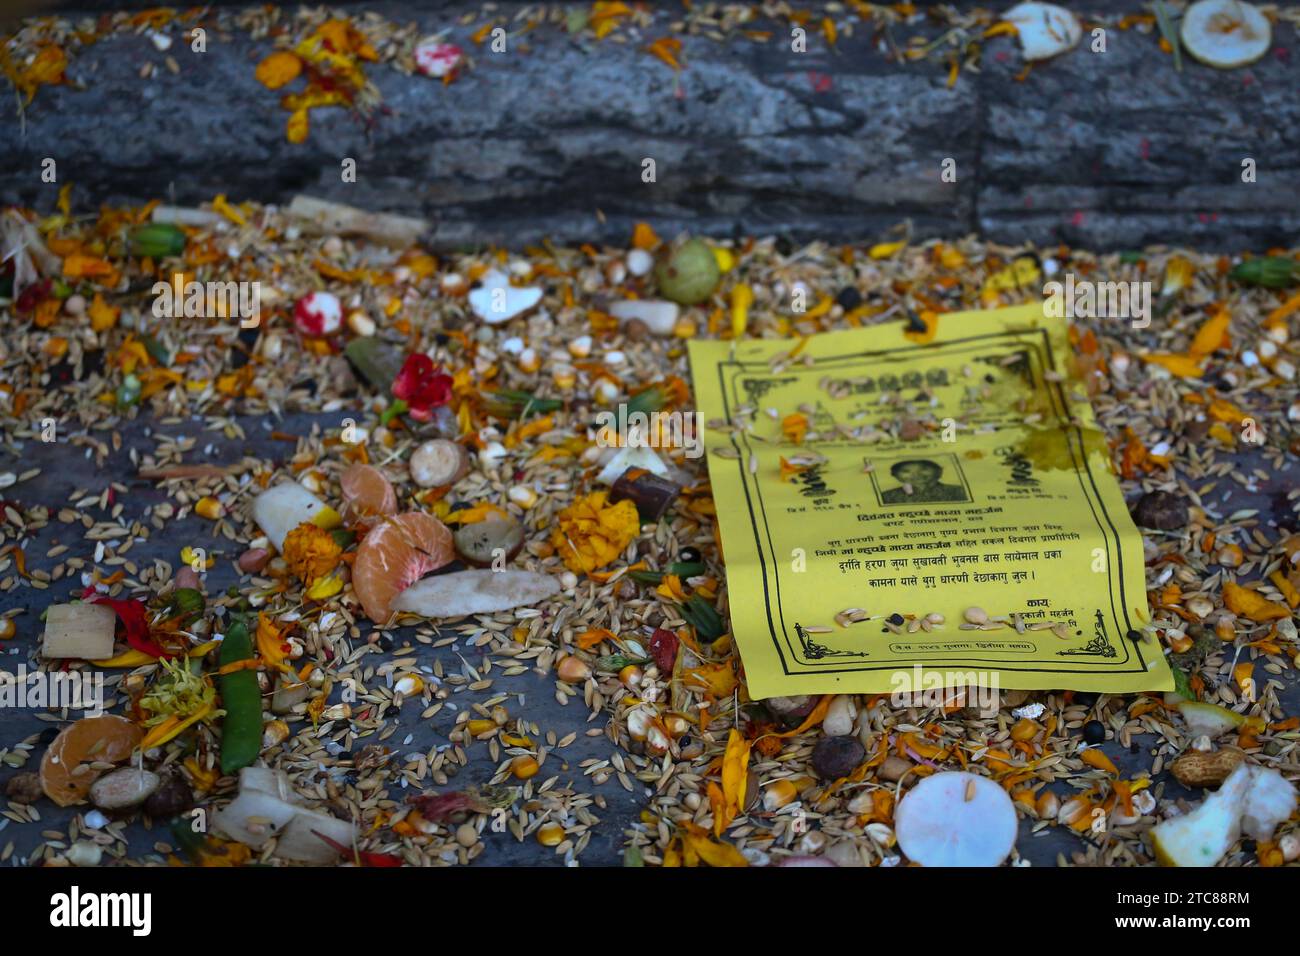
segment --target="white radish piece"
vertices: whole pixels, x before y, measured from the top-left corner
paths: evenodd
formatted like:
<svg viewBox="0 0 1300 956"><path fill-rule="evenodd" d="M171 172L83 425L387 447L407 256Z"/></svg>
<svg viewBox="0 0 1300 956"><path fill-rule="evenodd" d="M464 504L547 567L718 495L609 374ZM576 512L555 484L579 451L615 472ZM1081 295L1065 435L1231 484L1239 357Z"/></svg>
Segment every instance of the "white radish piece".
<svg viewBox="0 0 1300 956"><path fill-rule="evenodd" d="M895 815L895 830L899 845L909 859L929 867L995 867L1002 863L1014 848L1017 832L1017 818L1012 802L1003 788L987 778L964 772L940 772L921 780L901 801Z"/></svg>
<svg viewBox="0 0 1300 956"><path fill-rule="evenodd" d="M663 478L670 478L670 470L654 450L641 444L631 444L618 449L597 475L595 481L611 487L629 468L641 468ZM648 436L641 435L639 440L646 441Z"/></svg>
<svg viewBox="0 0 1300 956"><path fill-rule="evenodd" d="M1192 57L1204 64L1221 69L1230 69L1250 64L1262 58L1270 47L1272 38L1270 21L1254 5L1238 0L1199 0L1189 6L1183 16L1180 33L1181 42Z"/></svg>
<svg viewBox="0 0 1300 956"><path fill-rule="evenodd" d="M298 482L286 482L275 486L259 494L252 504L252 518L277 550L282 552L285 538L295 528L303 523L312 521L327 506Z"/></svg>
<svg viewBox="0 0 1300 956"><path fill-rule="evenodd" d="M610 308L610 314L624 324L633 319L640 319L653 335L668 336L672 334L677 322L680 310L676 303L662 300L648 300L641 299L616 302Z"/></svg>
<svg viewBox="0 0 1300 956"><path fill-rule="evenodd" d="M244 790L227 806L212 816L212 828L219 833L258 850L288 825L301 808L270 794L255 790Z"/></svg>
<svg viewBox="0 0 1300 956"><path fill-rule="evenodd" d="M284 772L263 766L249 766L240 770L239 777L240 793L257 792L264 793L291 804L297 804L301 802L293 789L288 777Z"/></svg>
<svg viewBox="0 0 1300 956"><path fill-rule="evenodd" d="M543 290L535 287L515 287L510 284L508 276L495 269L483 275L480 286L470 292L468 297L471 308L483 321L493 325L503 323L534 308L542 298Z"/></svg>
<svg viewBox="0 0 1300 956"><path fill-rule="evenodd" d="M112 608L104 604L80 603L53 605L47 609L41 653L45 658L99 660L112 657L116 616Z"/></svg>
<svg viewBox="0 0 1300 956"><path fill-rule="evenodd" d="M161 777L156 773L137 767L125 767L113 771L95 781L89 791L90 800L98 808L110 811L120 811L138 806L146 801L161 785Z"/></svg>
<svg viewBox="0 0 1300 956"><path fill-rule="evenodd" d="M1082 28L1077 18L1068 10L1055 4L1035 2L1024 2L1017 5L1005 13L1002 19L1015 25L1025 61L1036 61L1048 59L1075 47L1082 35Z"/></svg>
<svg viewBox="0 0 1300 956"><path fill-rule="evenodd" d="M415 449L410 458L409 467L412 480L423 489L454 484L468 472L469 466L468 454L463 446L456 442L443 439L438 439L425 442Z"/></svg>
<svg viewBox="0 0 1300 956"><path fill-rule="evenodd" d="M392 602L392 609L431 618L447 618L501 611L524 605L533 605L560 592L560 585L554 577L541 573L519 570L491 571L482 568L431 576L415 583L400 593Z"/></svg>
<svg viewBox="0 0 1300 956"><path fill-rule="evenodd" d="M1297 804L1297 796L1295 788L1278 770L1259 766L1251 766L1252 780L1250 789L1246 793L1242 817L1242 829L1246 835L1258 841L1271 841L1275 828L1291 816Z"/></svg>
<svg viewBox="0 0 1300 956"><path fill-rule="evenodd" d="M278 858L291 861L322 865L333 863L339 859L339 851L315 834L320 833L341 846L351 849L356 841L356 831L353 823L316 811L299 809L281 835L272 854Z"/></svg>

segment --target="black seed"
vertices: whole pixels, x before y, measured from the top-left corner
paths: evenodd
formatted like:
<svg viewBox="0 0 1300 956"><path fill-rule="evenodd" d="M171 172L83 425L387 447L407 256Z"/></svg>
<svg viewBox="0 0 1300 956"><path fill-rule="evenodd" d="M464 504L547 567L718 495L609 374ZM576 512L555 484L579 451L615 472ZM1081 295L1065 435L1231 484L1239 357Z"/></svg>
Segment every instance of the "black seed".
<svg viewBox="0 0 1300 956"><path fill-rule="evenodd" d="M900 613L894 613L887 619L889 623L895 626L901 626L905 623L905 619Z"/></svg>
<svg viewBox="0 0 1300 956"><path fill-rule="evenodd" d="M823 737L815 747L811 758L814 771L822 780L833 780L848 776L866 758L865 748L857 738L852 736L839 737Z"/></svg>
<svg viewBox="0 0 1300 956"><path fill-rule="evenodd" d="M854 286L847 286L840 290L835 299L836 303L842 307L846 312L852 311L860 306L862 302L862 295Z"/></svg>
<svg viewBox="0 0 1300 956"><path fill-rule="evenodd" d="M376 646L384 652L388 652L392 650L394 645L393 639L389 636L385 634L381 634L374 642Z"/></svg>
<svg viewBox="0 0 1300 956"><path fill-rule="evenodd" d="M449 510L454 511L464 510L471 507L471 503L464 501L458 501L450 505Z"/></svg>
<svg viewBox="0 0 1300 956"><path fill-rule="evenodd" d="M1126 634L1127 639L1135 643L1143 641L1143 633L1135 629L1130 629Z"/></svg>
<svg viewBox="0 0 1300 956"><path fill-rule="evenodd" d="M928 328L924 321L917 315L913 313L909 313L907 331L920 334L927 332Z"/></svg>
<svg viewBox="0 0 1300 956"><path fill-rule="evenodd" d="M788 256L793 252L794 248L793 244L789 238L782 236L776 239L774 246L779 255L784 257Z"/></svg>
<svg viewBox="0 0 1300 956"><path fill-rule="evenodd" d="M1091 692L1075 692L1073 698L1073 702L1087 707L1091 707L1098 701L1100 694Z"/></svg>
<svg viewBox="0 0 1300 956"><path fill-rule="evenodd" d="M1101 744L1106 739L1105 725L1095 719L1084 724L1083 729L1083 735L1086 742L1094 745Z"/></svg>

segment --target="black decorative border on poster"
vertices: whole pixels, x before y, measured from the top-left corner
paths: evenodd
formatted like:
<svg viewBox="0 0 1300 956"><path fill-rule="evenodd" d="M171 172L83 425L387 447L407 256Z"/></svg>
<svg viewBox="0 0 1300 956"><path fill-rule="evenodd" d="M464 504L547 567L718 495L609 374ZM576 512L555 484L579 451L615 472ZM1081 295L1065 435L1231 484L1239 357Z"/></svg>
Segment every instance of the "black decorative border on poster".
<svg viewBox="0 0 1300 956"><path fill-rule="evenodd" d="M790 638L781 603L778 561L770 534L761 488L756 482L751 492L747 463L752 450L746 438L743 448L733 435L730 442L740 456L736 462L754 536L762 577L765 609L770 635L784 673L788 676L889 671L923 662L917 658L868 661L846 667L828 655L823 666L800 658ZM1132 629L1124 583L1123 556L1119 533L1099 493L1078 426L1062 425L1075 472L1106 549L1108 594L1112 622L1121 636ZM1037 364L1052 369L1057 368L1047 329L1011 329L948 341L813 358L813 367L823 371L829 363L872 364L900 352L914 357L919 349L944 354L959 346L981 343L989 345L1002 341L1017 345L1028 345ZM1006 672L1027 673L1131 674L1149 671L1140 644L1119 640L1122 658L1118 661L1108 654L1094 666L1068 666L1062 657L1024 662L1045 666L1029 667L1000 658L943 656L951 665L986 664ZM776 378L767 362L744 362L731 358L717 364L726 420L732 419L737 377L741 375ZM1069 406L1061 382L1046 382L1039 367L1036 386L1047 391L1057 420L1067 419ZM769 583L764 537L772 566L773 585ZM780 622L780 635L772 609L773 588ZM762 531L754 507L755 493L762 516ZM1039 341L1024 342L1022 336L1038 337ZM1116 583L1119 591L1119 604L1116 608ZM791 670L791 660L802 669ZM1135 666L1122 666L1135 660Z"/></svg>

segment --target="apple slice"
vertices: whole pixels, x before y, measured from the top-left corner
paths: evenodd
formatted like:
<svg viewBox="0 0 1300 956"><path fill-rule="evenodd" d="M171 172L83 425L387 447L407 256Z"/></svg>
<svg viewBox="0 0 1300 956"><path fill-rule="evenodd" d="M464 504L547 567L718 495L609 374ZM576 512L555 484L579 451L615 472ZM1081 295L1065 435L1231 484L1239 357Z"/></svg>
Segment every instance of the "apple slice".
<svg viewBox="0 0 1300 956"><path fill-rule="evenodd" d="M1183 17L1180 34L1182 43L1192 57L1207 65L1221 69L1230 69L1250 64L1264 56L1271 44L1271 26L1267 18L1251 4L1237 0L1199 0L1187 8Z"/></svg>
<svg viewBox="0 0 1300 956"><path fill-rule="evenodd" d="M895 827L899 846L909 859L929 867L995 867L1002 863L1014 848L1017 832L1017 818L1012 802L1004 789L987 778L964 772L939 772L923 779L902 799L895 816Z"/></svg>
<svg viewBox="0 0 1300 956"><path fill-rule="evenodd" d="M1183 815L1159 822L1152 830L1153 847L1157 862L1164 866L1189 867L1206 867L1215 865L1231 848L1240 836L1242 814L1253 778L1251 766L1242 763L1224 782L1218 791L1209 794L1198 808Z"/></svg>

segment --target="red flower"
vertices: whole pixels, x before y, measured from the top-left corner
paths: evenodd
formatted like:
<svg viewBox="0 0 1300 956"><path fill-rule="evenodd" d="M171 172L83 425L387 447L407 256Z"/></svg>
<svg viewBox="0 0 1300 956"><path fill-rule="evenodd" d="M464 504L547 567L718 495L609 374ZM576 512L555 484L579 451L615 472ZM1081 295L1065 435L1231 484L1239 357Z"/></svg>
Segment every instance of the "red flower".
<svg viewBox="0 0 1300 956"><path fill-rule="evenodd" d="M105 604L112 609L123 626L123 636L131 648L155 657L170 657L175 656L152 639L148 622L146 604L137 600L114 599L99 595L90 597L91 603Z"/></svg>
<svg viewBox="0 0 1300 956"><path fill-rule="evenodd" d="M392 395L405 402L412 417L419 421L427 421L431 419L433 409L449 403L452 395L453 378L436 367L430 358L421 352L407 357L392 386Z"/></svg>

